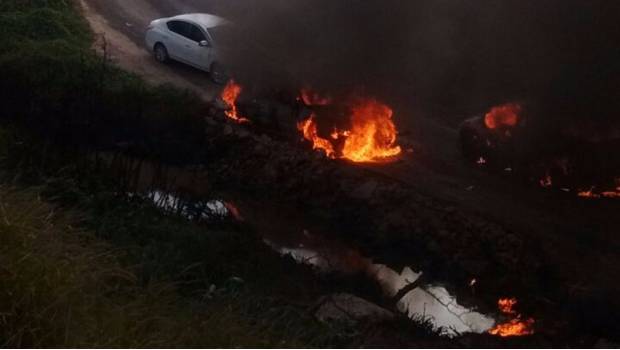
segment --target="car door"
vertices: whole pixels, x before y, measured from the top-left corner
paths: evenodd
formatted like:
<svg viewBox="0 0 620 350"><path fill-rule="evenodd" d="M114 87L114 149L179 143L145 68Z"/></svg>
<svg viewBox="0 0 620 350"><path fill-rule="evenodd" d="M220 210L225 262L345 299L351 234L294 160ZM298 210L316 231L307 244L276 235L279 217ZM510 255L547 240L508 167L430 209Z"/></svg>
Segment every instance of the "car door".
<svg viewBox="0 0 620 350"><path fill-rule="evenodd" d="M170 56L174 59L187 63L192 64L193 46L196 44L189 38L191 30L191 24L187 22L179 20L173 20L166 23L167 26L170 32L170 37L166 45Z"/></svg>
<svg viewBox="0 0 620 350"><path fill-rule="evenodd" d="M189 34L189 39L194 43L189 49L189 53L191 57L191 64L197 67L202 69L209 70L210 54L211 56L212 47L210 42L203 30L197 25L190 23Z"/></svg>

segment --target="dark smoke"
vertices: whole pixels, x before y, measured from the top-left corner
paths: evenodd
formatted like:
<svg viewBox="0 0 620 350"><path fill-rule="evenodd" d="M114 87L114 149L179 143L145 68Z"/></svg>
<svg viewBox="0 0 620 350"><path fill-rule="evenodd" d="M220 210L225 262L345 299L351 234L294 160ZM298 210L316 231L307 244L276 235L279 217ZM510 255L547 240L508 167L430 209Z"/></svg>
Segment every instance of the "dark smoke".
<svg viewBox="0 0 620 350"><path fill-rule="evenodd" d="M307 0L215 1L185 0L195 8L198 4L207 12L215 12L232 20L243 33L234 46L244 52L233 59L241 79L267 85L306 84L329 92L351 89L361 89L395 104L405 105L417 114L455 122L468 115L481 113L491 105L512 100L524 101L530 108L532 118L551 127L561 122L618 122L620 105L620 2L612 0L519 0ZM184 1L177 7L182 10Z"/></svg>

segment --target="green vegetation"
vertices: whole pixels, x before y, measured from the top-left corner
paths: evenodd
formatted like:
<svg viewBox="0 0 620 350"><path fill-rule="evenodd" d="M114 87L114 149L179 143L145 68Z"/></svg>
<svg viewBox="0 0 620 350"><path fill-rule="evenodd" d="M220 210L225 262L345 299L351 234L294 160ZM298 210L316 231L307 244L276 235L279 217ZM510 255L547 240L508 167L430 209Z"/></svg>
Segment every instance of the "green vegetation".
<svg viewBox="0 0 620 350"><path fill-rule="evenodd" d="M205 346L212 347L250 346L277 346L285 343L291 346L313 343L318 345L326 341L311 320L306 320L301 312L274 298L259 297L262 293L249 290L239 278L223 279L230 273L251 269L258 273L255 259L261 259L261 263L269 265L269 256L236 248L245 240L233 232L227 232L231 237L226 238L224 233L204 232L182 223L166 222L139 227L144 221L126 223L126 217L100 229L113 235L134 234L139 230L155 235L139 247L119 248L98 238L91 232L80 228L85 220L42 201L34 191L20 191L0 187L1 206L0 215L0 272L3 282L0 288L0 345L12 347L111 347ZM180 235L163 240L157 234L172 233L172 229L185 231ZM226 259L223 255L247 253L248 262L235 258ZM216 289L203 288L205 283L218 282ZM158 278L153 275L176 276L176 281ZM130 264L137 255L144 261L140 264ZM191 290L195 297L185 296L182 292ZM147 215L150 220L158 220L157 215ZM188 260L200 262L186 265ZM109 217L102 221L111 222Z"/></svg>
<svg viewBox="0 0 620 350"><path fill-rule="evenodd" d="M8 0L0 3L0 69L3 73L0 82L0 98L3 102L0 121L24 125L41 139L49 141L75 152L112 149L122 143L136 155L173 163L197 162L205 157L199 151L205 143L203 112L206 108L194 94L167 86L151 87L137 77L110 65L107 59L98 55L91 48L93 36L72 1L63 0L35 1Z"/></svg>

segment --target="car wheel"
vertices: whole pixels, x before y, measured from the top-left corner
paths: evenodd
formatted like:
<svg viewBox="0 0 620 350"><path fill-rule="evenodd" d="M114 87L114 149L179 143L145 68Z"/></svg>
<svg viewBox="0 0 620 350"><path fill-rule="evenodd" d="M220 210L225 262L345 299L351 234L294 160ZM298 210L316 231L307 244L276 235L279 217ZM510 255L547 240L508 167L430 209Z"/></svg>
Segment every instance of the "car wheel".
<svg viewBox="0 0 620 350"><path fill-rule="evenodd" d="M210 70L210 74L211 80L215 83L220 85L224 84L228 82L229 78L228 74L225 72L224 67L220 64L216 62L215 62L211 64Z"/></svg>
<svg viewBox="0 0 620 350"><path fill-rule="evenodd" d="M169 57L168 52L166 48L163 44L159 43L157 43L154 48L154 56L157 61L161 63L166 63L169 61Z"/></svg>

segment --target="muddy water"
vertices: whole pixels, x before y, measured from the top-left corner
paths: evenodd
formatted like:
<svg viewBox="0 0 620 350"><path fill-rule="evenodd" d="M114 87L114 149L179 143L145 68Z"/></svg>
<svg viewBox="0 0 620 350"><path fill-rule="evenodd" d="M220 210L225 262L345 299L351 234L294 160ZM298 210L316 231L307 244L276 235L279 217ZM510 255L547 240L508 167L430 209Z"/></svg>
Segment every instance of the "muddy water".
<svg viewBox="0 0 620 350"><path fill-rule="evenodd" d="M146 163L142 163L132 179L133 195L141 196L151 201L164 211L182 216L194 221L211 221L218 218L225 219L244 220L248 224L256 228L264 242L275 251L282 255L289 255L299 263L311 265L320 273L334 272L347 273L361 273L367 277L369 283L379 284L386 297L393 298L400 290L417 281L418 285L396 301L396 308L413 319L423 319L430 320L434 326L448 336L469 332L482 333L490 329L496 323L492 317L460 305L452 294L439 283L418 280L424 273L413 267L407 267L399 272L385 265L374 263L372 258L363 256L356 250L343 244L326 239L336 235L328 235L325 229L305 215L283 204L261 201L250 200L233 195L223 196L214 200L208 197L210 190L207 173L199 171L191 171L178 168L163 168ZM124 164L120 169L126 170L132 167Z"/></svg>
<svg viewBox="0 0 620 350"><path fill-rule="evenodd" d="M400 272L382 264L374 263L372 258L361 255L358 251L340 243L325 239L327 235L306 219L287 215L285 208L278 208L278 216L286 220L270 220L266 218L253 222L263 236L263 241L273 249L283 255L289 255L299 263L311 265L319 272L361 273L367 277L369 283L378 284L386 297L393 298L402 289L417 281L423 275L423 271L418 271L413 267L406 267ZM410 291L397 301L396 308L413 319L428 319L447 336L471 332L482 333L493 327L495 320L491 317L459 305L455 297L437 283L421 282L419 286ZM276 221L278 226L284 225L279 229L272 229ZM256 211L262 216L266 211ZM251 216L247 214L248 219L253 220Z"/></svg>

